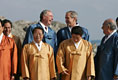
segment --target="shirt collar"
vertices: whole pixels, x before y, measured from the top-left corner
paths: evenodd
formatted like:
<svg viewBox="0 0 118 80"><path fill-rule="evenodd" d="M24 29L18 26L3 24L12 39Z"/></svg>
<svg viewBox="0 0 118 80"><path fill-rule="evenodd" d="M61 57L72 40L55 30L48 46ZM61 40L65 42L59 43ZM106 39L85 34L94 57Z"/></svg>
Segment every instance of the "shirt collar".
<svg viewBox="0 0 118 80"><path fill-rule="evenodd" d="M108 34L108 38L110 38L116 31L115 29L109 36Z"/></svg>
<svg viewBox="0 0 118 80"><path fill-rule="evenodd" d="M71 33L72 28L73 27L68 27L68 28Z"/></svg>
<svg viewBox="0 0 118 80"><path fill-rule="evenodd" d="M36 43L33 39L33 41L40 52L42 44L42 41L39 42L41 43Z"/></svg>
<svg viewBox="0 0 118 80"><path fill-rule="evenodd" d="M105 38L104 43L114 34L114 33L118 30L114 30L110 35L109 34L107 38Z"/></svg>
<svg viewBox="0 0 118 80"><path fill-rule="evenodd" d="M3 32L0 36L0 43L1 43L3 36Z"/></svg>
<svg viewBox="0 0 118 80"><path fill-rule="evenodd" d="M43 28L46 33L48 33L48 26L46 26L41 22L39 22ZM47 27L47 30L44 28Z"/></svg>
<svg viewBox="0 0 118 80"><path fill-rule="evenodd" d="M12 38L12 34L11 33L7 36L10 37Z"/></svg>
<svg viewBox="0 0 118 80"><path fill-rule="evenodd" d="M73 41L76 48L77 50L81 42L81 40L77 43L76 43Z"/></svg>
<svg viewBox="0 0 118 80"><path fill-rule="evenodd" d="M70 33L72 29L72 28L73 27L68 26ZM76 26L79 26L79 23L77 23Z"/></svg>

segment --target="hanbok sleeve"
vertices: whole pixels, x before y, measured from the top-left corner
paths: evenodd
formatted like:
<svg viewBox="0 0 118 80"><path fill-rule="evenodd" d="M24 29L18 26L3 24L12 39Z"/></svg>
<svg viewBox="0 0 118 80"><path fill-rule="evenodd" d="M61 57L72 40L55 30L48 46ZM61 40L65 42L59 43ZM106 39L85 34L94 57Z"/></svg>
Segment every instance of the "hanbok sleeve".
<svg viewBox="0 0 118 80"><path fill-rule="evenodd" d="M115 45L114 48L115 46L114 50L115 48L114 53L114 75L118 76L118 37L115 42Z"/></svg>
<svg viewBox="0 0 118 80"><path fill-rule="evenodd" d="M67 70L64 66L65 58L64 57L65 53L63 43L61 43L58 50L56 58L56 62L58 70L58 73L62 73L63 71Z"/></svg>
<svg viewBox="0 0 118 80"><path fill-rule="evenodd" d="M12 59L12 75L16 74L17 70L17 47L14 41L13 40L13 44L12 57L11 61Z"/></svg>
<svg viewBox="0 0 118 80"><path fill-rule="evenodd" d="M94 59L93 55L94 53L92 51L92 46L89 42L88 48L87 59L87 75L86 73L87 77L90 76L95 76L95 70L94 63Z"/></svg>
<svg viewBox="0 0 118 80"><path fill-rule="evenodd" d="M55 67L54 55L52 47L50 45L50 53L49 60L49 64L50 74L51 78L56 78L56 74Z"/></svg>
<svg viewBox="0 0 118 80"><path fill-rule="evenodd" d="M22 51L21 58L21 69L22 77L24 78L28 77L27 78L31 77L29 76L28 63L28 58L27 45L25 45Z"/></svg>

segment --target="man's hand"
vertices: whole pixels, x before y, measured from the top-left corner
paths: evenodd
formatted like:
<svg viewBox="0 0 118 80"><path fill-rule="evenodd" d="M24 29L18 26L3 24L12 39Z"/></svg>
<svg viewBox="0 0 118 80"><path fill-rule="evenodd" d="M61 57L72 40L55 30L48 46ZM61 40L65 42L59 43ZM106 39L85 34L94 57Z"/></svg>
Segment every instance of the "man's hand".
<svg viewBox="0 0 118 80"><path fill-rule="evenodd" d="M114 75L114 80L118 80L118 76L116 75Z"/></svg>
<svg viewBox="0 0 118 80"><path fill-rule="evenodd" d="M91 80L92 79L90 75L89 77L88 75L87 80Z"/></svg>
<svg viewBox="0 0 118 80"><path fill-rule="evenodd" d="M11 80L15 80L15 76L11 76Z"/></svg>
<svg viewBox="0 0 118 80"><path fill-rule="evenodd" d="M62 75L70 75L68 70L66 70L62 72Z"/></svg>

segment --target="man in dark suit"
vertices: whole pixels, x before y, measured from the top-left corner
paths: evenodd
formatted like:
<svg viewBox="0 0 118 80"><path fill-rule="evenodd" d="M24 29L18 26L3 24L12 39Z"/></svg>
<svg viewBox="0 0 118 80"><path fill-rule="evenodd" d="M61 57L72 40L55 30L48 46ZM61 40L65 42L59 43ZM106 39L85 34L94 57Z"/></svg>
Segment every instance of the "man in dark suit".
<svg viewBox="0 0 118 80"><path fill-rule="evenodd" d="M73 11L68 11L67 13L66 11L65 19L67 26L68 27L61 28L57 33L58 45L64 40L68 39L72 37L71 34L71 30L74 26L78 26L80 24L77 23L77 19L78 15L77 12ZM86 28L82 27L81 27L83 31L83 33L82 38L89 41L89 37L88 30Z"/></svg>
<svg viewBox="0 0 118 80"><path fill-rule="evenodd" d="M54 33L54 29L53 31L49 26L51 23L53 19L53 15L51 11L49 10L43 10L40 15L40 21L36 24L30 25L28 29L27 30L25 38L23 44L23 46L28 43L32 42L33 41L33 37L32 30L36 27L40 27L44 29L44 33L43 42L45 42L51 45L54 50L54 55L56 58L57 44L57 37L55 31Z"/></svg>
<svg viewBox="0 0 118 80"><path fill-rule="evenodd" d="M103 32L103 33L106 35L102 38L101 43L98 47L97 52L95 58L95 67L96 71L95 69L96 75L96 79L94 80L118 80L118 33L116 31L116 24L114 20L112 19L108 19L104 21L102 28Z"/></svg>

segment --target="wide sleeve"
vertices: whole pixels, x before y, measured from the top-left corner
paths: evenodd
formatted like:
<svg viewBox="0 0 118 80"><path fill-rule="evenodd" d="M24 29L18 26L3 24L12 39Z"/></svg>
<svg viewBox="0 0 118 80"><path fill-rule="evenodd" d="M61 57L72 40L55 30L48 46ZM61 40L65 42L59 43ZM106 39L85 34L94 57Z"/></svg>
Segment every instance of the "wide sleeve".
<svg viewBox="0 0 118 80"><path fill-rule="evenodd" d="M89 38L90 36L87 29L82 27L83 33L82 38L85 40L89 41Z"/></svg>
<svg viewBox="0 0 118 80"><path fill-rule="evenodd" d="M28 43L32 42L33 38L32 30L33 30L34 25L32 25L28 27L25 37L23 42L23 46Z"/></svg>
<svg viewBox="0 0 118 80"><path fill-rule="evenodd" d="M115 45L114 48L115 46L114 50L115 48L114 55L114 75L117 75L118 77L118 36L117 39L115 42Z"/></svg>
<svg viewBox="0 0 118 80"><path fill-rule="evenodd" d="M87 75L86 73L87 77L90 76L95 76L95 70L94 63L94 59L93 55L94 53L92 51L92 46L89 42L88 49L87 53L88 51L87 56Z"/></svg>
<svg viewBox="0 0 118 80"><path fill-rule="evenodd" d="M62 73L63 71L67 70L64 66L65 60L65 56L64 58L65 54L64 47L63 43L61 43L58 50L56 58L56 62L58 70L58 73Z"/></svg>
<svg viewBox="0 0 118 80"><path fill-rule="evenodd" d="M55 32L54 33L54 40L55 38L54 43L54 57L56 61L56 56L58 47L57 40L57 36Z"/></svg>
<svg viewBox="0 0 118 80"><path fill-rule="evenodd" d="M13 44L12 57L11 61L12 59L12 75L16 74L17 70L17 47L14 41L13 40Z"/></svg>
<svg viewBox="0 0 118 80"><path fill-rule="evenodd" d="M50 49L49 64L50 74L51 78L55 78L56 76L55 66L54 55L52 47L50 46L49 50Z"/></svg>
<svg viewBox="0 0 118 80"><path fill-rule="evenodd" d="M21 58L21 69L22 77L25 78L25 77L29 78L29 74L28 65L28 58L27 45L25 45L22 51Z"/></svg>

